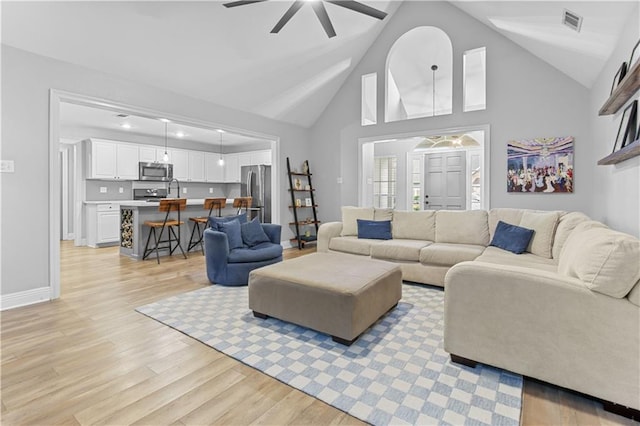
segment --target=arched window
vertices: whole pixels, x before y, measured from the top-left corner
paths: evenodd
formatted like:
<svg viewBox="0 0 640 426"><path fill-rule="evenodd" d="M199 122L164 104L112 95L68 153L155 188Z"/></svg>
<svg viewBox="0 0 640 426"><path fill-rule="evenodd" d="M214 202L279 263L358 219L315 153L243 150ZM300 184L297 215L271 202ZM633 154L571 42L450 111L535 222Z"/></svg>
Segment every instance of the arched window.
<svg viewBox="0 0 640 426"><path fill-rule="evenodd" d="M453 57L451 41L445 32L438 28L429 26L413 28L398 38L391 48L387 57L386 66L385 121L390 122L422 117L452 114L452 81Z"/></svg>

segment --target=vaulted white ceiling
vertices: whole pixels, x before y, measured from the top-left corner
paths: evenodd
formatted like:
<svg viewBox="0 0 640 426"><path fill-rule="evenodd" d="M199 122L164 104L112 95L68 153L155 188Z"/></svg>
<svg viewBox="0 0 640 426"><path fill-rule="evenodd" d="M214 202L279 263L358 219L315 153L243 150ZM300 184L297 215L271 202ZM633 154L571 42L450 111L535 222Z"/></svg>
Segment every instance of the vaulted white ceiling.
<svg viewBox="0 0 640 426"><path fill-rule="evenodd" d="M232 108L307 127L313 125L353 69L400 5L400 1L362 0L367 4L390 14L383 22L329 3L326 8L337 33L336 37L328 39L310 5L304 5L278 35L269 33L293 1L272 0L230 9L224 7L221 1L148 1L2 2L2 43L39 54L90 68ZM587 87L591 86L611 53L629 13L638 13L638 0L618 1L452 1L454 5L488 25ZM583 31L576 33L561 24L561 13L564 8L584 16Z"/></svg>

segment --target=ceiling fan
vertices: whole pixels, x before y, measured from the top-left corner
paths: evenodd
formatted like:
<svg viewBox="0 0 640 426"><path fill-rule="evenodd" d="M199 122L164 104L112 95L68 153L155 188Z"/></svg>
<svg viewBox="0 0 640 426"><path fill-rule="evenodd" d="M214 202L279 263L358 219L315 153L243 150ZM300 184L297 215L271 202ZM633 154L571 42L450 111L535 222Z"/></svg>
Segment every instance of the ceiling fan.
<svg viewBox="0 0 640 426"><path fill-rule="evenodd" d="M278 33L284 26L298 11L306 2L310 3L315 13L329 38L334 37L336 33L323 3L323 1L337 5L381 20L387 16L387 13L366 5L354 0L296 0L289 8L271 31L271 33ZM238 0L222 4L228 8L267 1L269 0Z"/></svg>

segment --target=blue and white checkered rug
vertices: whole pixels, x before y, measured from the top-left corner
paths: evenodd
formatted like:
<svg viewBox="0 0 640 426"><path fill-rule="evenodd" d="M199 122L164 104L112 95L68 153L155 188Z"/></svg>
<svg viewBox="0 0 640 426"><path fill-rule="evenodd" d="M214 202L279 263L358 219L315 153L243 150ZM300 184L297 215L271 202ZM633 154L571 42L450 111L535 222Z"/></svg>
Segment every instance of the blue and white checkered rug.
<svg viewBox="0 0 640 426"><path fill-rule="evenodd" d="M238 360L358 418L375 425L399 424L514 425L519 423L523 380L521 376L481 364L474 369L452 364L443 348L443 291L429 287L403 284L403 299L396 308L380 320L349 347L336 343L327 335L272 318L265 320L254 318L248 307L248 287L231 287L213 286L173 297L141 307L137 311L178 330Z"/></svg>

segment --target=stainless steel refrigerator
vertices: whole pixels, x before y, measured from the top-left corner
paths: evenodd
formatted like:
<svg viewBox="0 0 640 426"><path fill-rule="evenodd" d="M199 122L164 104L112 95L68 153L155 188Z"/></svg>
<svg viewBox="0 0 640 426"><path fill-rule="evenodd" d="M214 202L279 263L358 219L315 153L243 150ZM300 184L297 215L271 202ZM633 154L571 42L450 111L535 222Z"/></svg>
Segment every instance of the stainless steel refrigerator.
<svg viewBox="0 0 640 426"><path fill-rule="evenodd" d="M259 217L260 223L271 223L271 165L254 165L250 166L241 166L241 196L248 196L252 197L252 205L250 209L250 218Z"/></svg>

